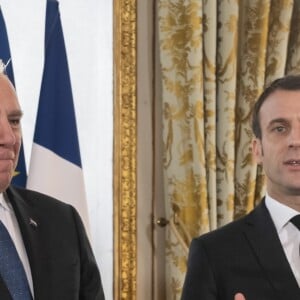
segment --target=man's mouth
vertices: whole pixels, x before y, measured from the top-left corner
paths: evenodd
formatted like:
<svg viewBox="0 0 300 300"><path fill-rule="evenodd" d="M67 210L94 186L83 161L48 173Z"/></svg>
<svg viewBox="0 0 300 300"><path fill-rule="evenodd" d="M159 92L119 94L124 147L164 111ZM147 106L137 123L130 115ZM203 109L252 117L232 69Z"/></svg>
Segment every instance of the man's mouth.
<svg viewBox="0 0 300 300"><path fill-rule="evenodd" d="M289 160L284 163L287 165L297 166L300 165L300 160Z"/></svg>

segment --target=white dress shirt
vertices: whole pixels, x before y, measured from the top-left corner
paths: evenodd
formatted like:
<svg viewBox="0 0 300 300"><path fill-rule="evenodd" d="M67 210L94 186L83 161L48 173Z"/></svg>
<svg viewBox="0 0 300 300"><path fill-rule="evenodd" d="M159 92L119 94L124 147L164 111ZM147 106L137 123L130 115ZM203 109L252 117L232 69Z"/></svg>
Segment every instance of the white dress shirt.
<svg viewBox="0 0 300 300"><path fill-rule="evenodd" d="M265 200L266 206L269 211L275 225L280 240L290 266L300 288L300 259L299 255L300 237L300 232L296 226L289 222L292 217L299 214L299 212L279 202L272 198L267 194Z"/></svg>
<svg viewBox="0 0 300 300"><path fill-rule="evenodd" d="M33 295L33 285L31 271L26 250L24 244L18 223L13 209L10 203L5 198L1 192L0 194L0 219L7 229L13 241L24 268L32 295Z"/></svg>

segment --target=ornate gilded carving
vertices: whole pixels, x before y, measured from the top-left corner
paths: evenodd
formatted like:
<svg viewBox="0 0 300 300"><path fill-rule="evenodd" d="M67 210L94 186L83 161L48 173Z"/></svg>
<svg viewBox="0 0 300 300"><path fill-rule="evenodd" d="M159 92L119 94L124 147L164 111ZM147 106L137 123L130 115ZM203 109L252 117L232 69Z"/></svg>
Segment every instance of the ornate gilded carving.
<svg viewBox="0 0 300 300"><path fill-rule="evenodd" d="M137 270L136 265L137 256L136 219L136 0L115 0L114 3L114 299L136 299L136 274Z"/></svg>

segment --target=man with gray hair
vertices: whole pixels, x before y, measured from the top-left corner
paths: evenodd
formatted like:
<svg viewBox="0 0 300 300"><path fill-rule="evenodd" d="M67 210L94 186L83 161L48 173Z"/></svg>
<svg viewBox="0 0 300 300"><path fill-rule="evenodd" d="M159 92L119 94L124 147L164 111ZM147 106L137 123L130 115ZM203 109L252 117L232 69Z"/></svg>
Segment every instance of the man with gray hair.
<svg viewBox="0 0 300 300"><path fill-rule="evenodd" d="M11 181L14 174L18 159L21 143L21 122L22 113L14 87L5 74L2 65L0 77L0 300L25 300L29 299L50 300L104 300L104 295L100 275L89 241L80 217L73 207L43 194L11 186Z"/></svg>

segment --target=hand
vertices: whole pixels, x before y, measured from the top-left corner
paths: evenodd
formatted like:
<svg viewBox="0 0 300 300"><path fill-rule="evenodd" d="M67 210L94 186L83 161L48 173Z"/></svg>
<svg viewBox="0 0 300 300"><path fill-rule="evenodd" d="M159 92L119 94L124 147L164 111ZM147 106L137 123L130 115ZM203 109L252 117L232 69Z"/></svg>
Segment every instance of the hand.
<svg viewBox="0 0 300 300"><path fill-rule="evenodd" d="M234 300L246 300L246 299L242 293L239 293L235 294Z"/></svg>

